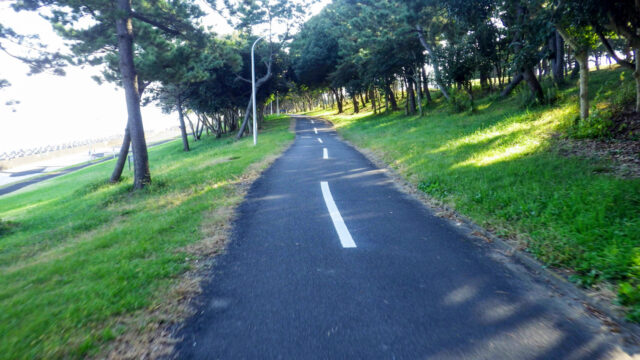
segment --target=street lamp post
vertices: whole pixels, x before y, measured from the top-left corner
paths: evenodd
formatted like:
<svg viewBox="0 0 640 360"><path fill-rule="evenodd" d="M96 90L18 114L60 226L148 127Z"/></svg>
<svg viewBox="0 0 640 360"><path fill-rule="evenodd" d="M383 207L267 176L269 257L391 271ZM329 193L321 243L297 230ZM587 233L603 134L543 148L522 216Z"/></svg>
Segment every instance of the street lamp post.
<svg viewBox="0 0 640 360"><path fill-rule="evenodd" d="M252 96L253 118L253 138L254 146L257 145L257 125L256 102L256 93L255 74L254 51L255 46L257 42L265 37L266 35L255 40L252 46L251 51L251 55L252 77Z"/></svg>

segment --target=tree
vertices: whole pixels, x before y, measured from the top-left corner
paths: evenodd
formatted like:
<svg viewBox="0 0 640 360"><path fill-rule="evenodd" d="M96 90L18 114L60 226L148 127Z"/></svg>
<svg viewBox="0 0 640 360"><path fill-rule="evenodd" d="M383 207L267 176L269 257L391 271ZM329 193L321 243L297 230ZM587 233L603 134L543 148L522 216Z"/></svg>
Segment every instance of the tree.
<svg viewBox="0 0 640 360"><path fill-rule="evenodd" d="M119 0L113 1L99 0L89 1L67 0L22 0L12 6L18 11L24 10L35 11L46 6L52 15L45 16L63 37L74 42L72 49L75 63L87 63L95 65L107 62L110 56L117 55L118 61L118 81L124 89L128 116L124 145L130 137L134 155L134 188L139 190L151 182L146 142L140 108L141 83L135 65L136 49L134 45L134 29L138 26L145 24L162 33L162 36L179 36L194 29L190 21L201 14L199 8L187 1L143 0Z"/></svg>
<svg viewBox="0 0 640 360"><path fill-rule="evenodd" d="M249 38L253 38L253 26L267 26L269 33L268 43L269 47L269 55L264 62L266 66L266 73L256 80L256 92L271 79L274 54L282 50L285 44L290 38L290 32L300 26L304 17L304 2L291 0L261 0L243 1L223 0L224 6L221 10L217 8L216 0L207 0L213 9L217 9L227 20L229 24ZM251 105L253 100L250 95L244 119L237 133L237 138L243 137L247 127ZM274 22L285 26L284 34L273 34L272 29ZM252 84L246 77L238 77L248 84Z"/></svg>
<svg viewBox="0 0 640 360"><path fill-rule="evenodd" d="M585 12L589 13L592 24L607 50L611 55L620 65L633 70L633 74L636 84L636 98L635 111L640 113L640 63L638 60L640 57L640 1L634 0L622 0L611 2L592 0L584 2ZM628 60L622 61L618 58L605 37L603 28L613 32L627 40L634 53L635 65Z"/></svg>
<svg viewBox="0 0 640 360"><path fill-rule="evenodd" d="M544 92L533 71L534 66L546 55L544 47L547 41L549 35L552 31L552 25L538 10L538 1L525 2L521 0L505 0L501 5L501 18L502 22L508 30L511 40L511 48L513 49L512 66L516 73L514 80L500 95L504 96L522 80L526 81L532 94L538 102L544 102Z"/></svg>
<svg viewBox="0 0 640 360"><path fill-rule="evenodd" d="M339 61L339 43L335 29L327 14L330 9L325 8L321 13L313 17L304 24L299 32L294 38L290 46L290 53L292 64L295 75L297 81L308 86L312 89L323 88L329 87L335 98L338 108L338 113L342 113L343 109L342 98L337 89L331 86L329 75L336 71Z"/></svg>
<svg viewBox="0 0 640 360"><path fill-rule="evenodd" d="M581 2L570 0L558 2L553 18L557 33L560 34L564 41L570 46L579 65L580 72L579 89L580 116L581 120L586 120L589 115L588 81L589 73L589 65L588 61L590 53L596 45L597 38L590 25L589 14Z"/></svg>

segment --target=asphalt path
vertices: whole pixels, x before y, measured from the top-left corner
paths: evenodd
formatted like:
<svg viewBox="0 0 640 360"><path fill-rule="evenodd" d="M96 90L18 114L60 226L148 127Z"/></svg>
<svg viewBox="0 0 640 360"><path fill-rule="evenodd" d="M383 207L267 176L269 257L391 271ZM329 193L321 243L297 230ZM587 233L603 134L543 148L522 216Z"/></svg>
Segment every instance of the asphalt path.
<svg viewBox="0 0 640 360"><path fill-rule="evenodd" d="M46 167L39 167L29 170L16 172L6 171L0 171L1 172L10 174L11 177L27 177L27 179L19 181L0 187L0 196L14 192L26 187L32 185L60 176L83 169L83 168L105 162L113 159L112 155L84 163L49 172L45 172ZM148 148L159 145L175 140L174 138L170 139L159 141L149 145ZM41 174L45 174L47 175L37 176Z"/></svg>
<svg viewBox="0 0 640 360"><path fill-rule="evenodd" d="M217 259L198 299L198 311L181 330L175 357L183 359L593 359L608 358L614 342L598 320L587 315L579 304L554 290L515 261L500 253L490 244L467 237L449 221L435 216L421 203L398 190L391 179L356 150L338 139L329 122L298 117L295 142L252 186L239 211L228 250Z"/></svg>

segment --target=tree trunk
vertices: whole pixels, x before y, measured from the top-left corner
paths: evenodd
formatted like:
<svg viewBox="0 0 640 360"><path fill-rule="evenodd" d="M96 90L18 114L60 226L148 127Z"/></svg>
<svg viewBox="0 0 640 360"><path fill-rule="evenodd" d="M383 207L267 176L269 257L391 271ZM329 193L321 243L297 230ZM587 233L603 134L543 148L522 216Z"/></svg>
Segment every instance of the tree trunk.
<svg viewBox="0 0 640 360"><path fill-rule="evenodd" d="M408 98L407 101L408 115L412 115L416 113L416 99L413 84L413 80L409 75L406 79L407 89L407 94Z"/></svg>
<svg viewBox="0 0 640 360"><path fill-rule="evenodd" d="M110 183L115 183L119 181L121 177L127 158L129 151L131 140L128 125L125 129L125 133L123 141L118 157L116 161L116 165L114 169L110 178Z"/></svg>
<svg viewBox="0 0 640 360"><path fill-rule="evenodd" d="M422 101L421 90L422 90L420 85L421 81L420 82L421 76L420 71L416 71L414 77L414 83L416 84L417 90L416 89L417 100L419 115L421 117L423 116Z"/></svg>
<svg viewBox="0 0 640 360"><path fill-rule="evenodd" d="M439 63L436 57L435 57L431 48L424 37L423 31L420 25L416 25L415 28L418 34L418 37L421 44L427 52L434 70L435 77L435 81L443 95L448 101L450 98L447 88L442 80L439 68Z"/></svg>
<svg viewBox="0 0 640 360"><path fill-rule="evenodd" d="M634 78L636 83L636 101L635 110L636 112L640 112L640 56L640 48L637 48L633 51L635 51L635 70L633 73Z"/></svg>
<svg viewBox="0 0 640 360"><path fill-rule="evenodd" d="M185 122L183 117L182 100L179 96L177 104L179 119L183 145L183 151L187 152L190 151L187 132Z"/></svg>
<svg viewBox="0 0 640 360"><path fill-rule="evenodd" d="M197 138L195 129L192 122L188 116L187 115L183 115L185 116L187 120L190 125L190 129L191 129L194 140L195 141L199 140Z"/></svg>
<svg viewBox="0 0 640 360"><path fill-rule="evenodd" d="M245 131L248 122L249 114L251 107L253 99L253 92L250 97L245 115L244 121L240 127L236 136L236 139L240 139L243 135ZM257 95L259 88L270 79L272 72L272 60L271 57L267 66L267 73L262 77L255 82L255 90Z"/></svg>
<svg viewBox="0 0 640 360"><path fill-rule="evenodd" d="M118 39L119 66L120 70L122 83L125 93L128 115L128 125L134 157L134 189L140 189L151 182L147 149L140 108L137 76L134 64L133 39L133 33L131 15L131 0L117 0L117 7L121 14L116 20L116 27Z"/></svg>
<svg viewBox="0 0 640 360"><path fill-rule="evenodd" d="M542 88L535 75L531 69L525 69L523 72L523 76L529 87L532 93L541 104L544 100L544 93Z"/></svg>
<svg viewBox="0 0 640 360"><path fill-rule="evenodd" d="M584 51L585 52L576 52L575 55L577 61L579 65L579 94L580 112L580 116L581 120L586 120L589 115L588 83L589 69L588 56L588 52Z"/></svg>
<svg viewBox="0 0 640 360"><path fill-rule="evenodd" d="M432 102L432 98L430 92L428 84L428 76L423 66L421 69L422 74L424 90L427 102L428 103Z"/></svg>
<svg viewBox="0 0 640 360"><path fill-rule="evenodd" d="M338 93L337 89L333 88L331 88L332 93L333 92L338 109L338 114L342 113L343 111L343 105L342 100L339 94Z"/></svg>
<svg viewBox="0 0 640 360"><path fill-rule="evenodd" d="M370 88L368 92L367 96L371 102L371 105L375 114L377 114L375 92L373 88Z"/></svg>
<svg viewBox="0 0 640 360"><path fill-rule="evenodd" d="M244 134L249 118L251 110L252 102L252 98L250 98L246 109L244 118L239 130L236 136L236 139L240 139Z"/></svg>
<svg viewBox="0 0 640 360"><path fill-rule="evenodd" d="M577 59L577 55L575 53L574 56L574 63L573 68L571 72L570 77L571 79L575 79L579 77L579 73L580 67Z"/></svg>
<svg viewBox="0 0 640 360"><path fill-rule="evenodd" d="M391 105L391 110L393 111L397 111L398 109L397 102L394 95L393 91L392 91L389 83L386 83L385 86L386 97L390 103Z"/></svg>
<svg viewBox="0 0 640 360"><path fill-rule="evenodd" d="M360 113L359 112L359 107L358 103L357 96L355 93L352 97L354 108L354 114Z"/></svg>
<svg viewBox="0 0 640 360"><path fill-rule="evenodd" d="M505 97L509 95L524 78L523 74L521 72L520 74L516 75L500 94L501 97Z"/></svg>
<svg viewBox="0 0 640 360"><path fill-rule="evenodd" d="M555 30L554 36L552 36L551 41L553 44L554 57L551 59L554 82L557 84L562 84L564 81L564 41L561 35Z"/></svg>

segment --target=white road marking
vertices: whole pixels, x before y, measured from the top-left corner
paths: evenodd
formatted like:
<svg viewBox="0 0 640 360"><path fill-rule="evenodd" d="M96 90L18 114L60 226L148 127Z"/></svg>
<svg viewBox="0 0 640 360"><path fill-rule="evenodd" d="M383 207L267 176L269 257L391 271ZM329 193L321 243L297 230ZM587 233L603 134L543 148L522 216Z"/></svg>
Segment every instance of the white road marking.
<svg viewBox="0 0 640 360"><path fill-rule="evenodd" d="M335 228L338 234L341 243L344 248L356 248L356 245L351 236L346 226L334 201L330 191L328 183L325 181L321 181L321 187L324 199Z"/></svg>
<svg viewBox="0 0 640 360"><path fill-rule="evenodd" d="M314 130L315 134L318 134L317 128L314 127Z"/></svg>
<svg viewBox="0 0 640 360"><path fill-rule="evenodd" d="M327 148L323 148L323 159L328 159L328 152Z"/></svg>
<svg viewBox="0 0 640 360"><path fill-rule="evenodd" d="M323 143L322 139L318 138L317 137L318 142L322 144Z"/></svg>

